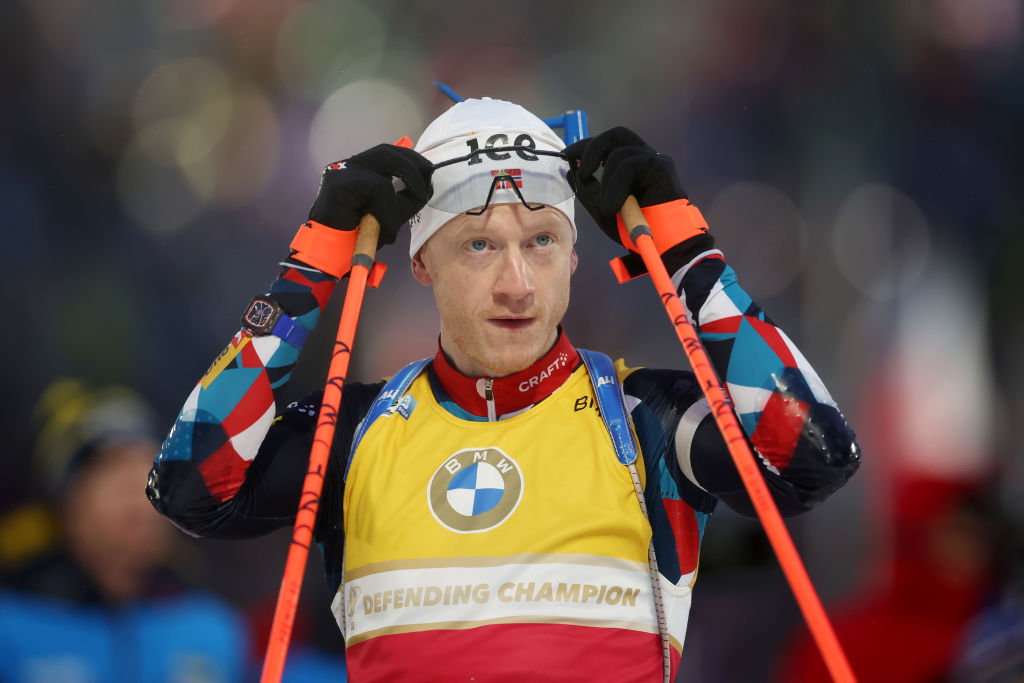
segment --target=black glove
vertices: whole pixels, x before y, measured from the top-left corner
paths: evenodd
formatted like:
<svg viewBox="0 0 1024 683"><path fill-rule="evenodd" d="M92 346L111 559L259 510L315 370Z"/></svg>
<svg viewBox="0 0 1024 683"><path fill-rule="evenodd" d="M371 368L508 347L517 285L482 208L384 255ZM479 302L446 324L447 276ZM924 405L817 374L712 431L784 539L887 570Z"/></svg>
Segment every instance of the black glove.
<svg viewBox="0 0 1024 683"><path fill-rule="evenodd" d="M342 161L331 164L324 169L318 194L310 210L309 219L337 230L355 230L362 216L369 213L377 219L381 227L378 247L393 243L401 226L422 208L431 195L430 178L433 164L412 149L388 144L381 144ZM396 193L393 184L392 177L402 180L406 188Z"/></svg>
<svg viewBox="0 0 1024 683"><path fill-rule="evenodd" d="M623 127L615 127L595 137L579 141L564 149L571 165L567 178L577 197L605 233L615 241L620 241L615 217L629 194L634 195L642 208L688 197L679 182L672 159L657 152L633 131ZM604 169L600 182L594 175L602 165Z"/></svg>
<svg viewBox="0 0 1024 683"><path fill-rule="evenodd" d="M686 263L690 257L713 247L714 240L706 231L706 224L701 231L694 227L685 207L687 195L678 178L671 158L656 151L634 132L624 127L615 127L595 137L579 141L564 149L571 167L566 176L577 197L605 234L622 245L617 223L617 214L628 196L633 194L641 207L652 207L677 202L662 214L673 218L672 225L659 225L655 220L648 221L669 272ZM623 260L632 273L646 272L639 257L632 254ZM599 181L595 174L603 165L603 172Z"/></svg>

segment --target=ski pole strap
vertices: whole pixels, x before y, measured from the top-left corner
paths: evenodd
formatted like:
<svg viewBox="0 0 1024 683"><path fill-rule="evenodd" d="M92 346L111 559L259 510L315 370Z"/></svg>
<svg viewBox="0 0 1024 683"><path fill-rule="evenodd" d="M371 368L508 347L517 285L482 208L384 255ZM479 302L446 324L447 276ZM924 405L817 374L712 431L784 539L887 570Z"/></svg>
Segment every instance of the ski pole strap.
<svg viewBox="0 0 1024 683"><path fill-rule="evenodd" d="M680 264L688 262L695 255L714 247L714 239L708 231L708 225L699 209L685 198L642 208L643 222L627 227L621 215L617 213L617 223L620 240L631 252L611 260L610 265L619 283L624 283L647 273L647 267L639 253L636 242L642 234L651 236L657 250L666 264Z"/></svg>
<svg viewBox="0 0 1024 683"><path fill-rule="evenodd" d="M641 208L647 225L650 226L651 234L658 252L662 254L683 241L707 233L709 229L706 221L698 208L685 198ZM638 248L620 214L617 214L617 224L621 243L629 250L636 252Z"/></svg>
<svg viewBox="0 0 1024 683"><path fill-rule="evenodd" d="M637 459L639 452L630 424L623 394L611 359L600 353L583 349L578 350L583 359L592 383L600 412L615 449L617 458L621 464L628 465ZM367 430L378 418L401 410L403 397L415 379L432 359L427 358L413 362L401 369L385 383L355 431L344 476L346 480L351 459Z"/></svg>
<svg viewBox="0 0 1024 683"><path fill-rule="evenodd" d="M628 467L640 508L645 517L650 519L636 463L639 452L632 429L621 385L611 359L602 353L583 349L578 349L587 369L594 389L599 412L610 436L619 462ZM671 652L667 620L653 536L648 548L648 562L663 659L663 683L669 683L671 672Z"/></svg>
<svg viewBox="0 0 1024 683"><path fill-rule="evenodd" d="M308 221L301 225L290 245L293 252L292 256L298 260L323 272L340 279L349 272L358 231L354 229L350 230L338 230L314 221Z"/></svg>
<svg viewBox="0 0 1024 683"><path fill-rule="evenodd" d="M402 398L414 380L432 359L426 358L412 363L406 366L389 379L373 401L367 413L359 424L354 435L344 472L343 479L347 481L347 476L353 455L369 427L381 416L395 412L400 408Z"/></svg>
<svg viewBox="0 0 1024 683"><path fill-rule="evenodd" d="M586 367L592 383L601 417L611 438L619 462L624 465L629 465L636 461L639 451L631 428L623 393L613 363L609 357L601 353L584 349L578 349Z"/></svg>

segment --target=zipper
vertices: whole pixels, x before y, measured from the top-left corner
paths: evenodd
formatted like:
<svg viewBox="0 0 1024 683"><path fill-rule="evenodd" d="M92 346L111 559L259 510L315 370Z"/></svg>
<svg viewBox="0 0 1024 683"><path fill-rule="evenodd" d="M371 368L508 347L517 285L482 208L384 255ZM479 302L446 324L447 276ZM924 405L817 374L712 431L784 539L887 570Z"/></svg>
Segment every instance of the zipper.
<svg viewBox="0 0 1024 683"><path fill-rule="evenodd" d="M496 410L493 391L493 378L484 378L484 397L487 403L488 421L493 422L497 421Z"/></svg>

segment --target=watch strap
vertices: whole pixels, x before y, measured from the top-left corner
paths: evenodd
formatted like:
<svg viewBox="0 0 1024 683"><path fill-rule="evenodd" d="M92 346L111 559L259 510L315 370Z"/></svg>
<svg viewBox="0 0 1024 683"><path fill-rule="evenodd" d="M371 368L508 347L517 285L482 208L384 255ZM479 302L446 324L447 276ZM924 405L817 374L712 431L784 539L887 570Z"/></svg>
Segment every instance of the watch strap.
<svg viewBox="0 0 1024 683"><path fill-rule="evenodd" d="M253 298L242 317L242 329L252 336L264 336L271 335L276 336L300 349L309 333L308 329L299 324L284 311L275 296L271 293L266 293ZM254 312L257 305L266 307L258 313L267 317L265 322L250 319L250 314Z"/></svg>
<svg viewBox="0 0 1024 683"><path fill-rule="evenodd" d="M297 322L286 314L282 314L270 333L280 338L284 341L298 348L302 347L310 331Z"/></svg>

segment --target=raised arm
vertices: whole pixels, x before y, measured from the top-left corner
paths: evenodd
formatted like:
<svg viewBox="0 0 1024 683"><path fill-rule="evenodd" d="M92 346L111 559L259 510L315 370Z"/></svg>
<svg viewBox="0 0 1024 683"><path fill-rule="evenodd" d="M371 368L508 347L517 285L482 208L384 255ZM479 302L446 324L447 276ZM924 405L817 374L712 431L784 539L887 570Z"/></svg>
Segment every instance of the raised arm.
<svg viewBox="0 0 1024 683"><path fill-rule="evenodd" d="M860 465L860 451L855 435L812 366L784 331L777 327L742 288L719 251L711 251L674 273L681 296L730 398L781 513L788 516L814 507L846 482ZM742 514L753 515L753 508L704 399L683 413L674 434L674 453L682 471L692 483L721 499Z"/></svg>
<svg viewBox="0 0 1024 683"><path fill-rule="evenodd" d="M579 198L605 233L620 243L629 244L617 212L629 194L636 196L652 231L654 241L731 400L781 514L791 515L813 507L846 482L860 464L860 452L855 436L813 368L796 347L739 285L736 276L714 244L703 217L690 203L677 178L672 160L652 149L632 131L620 127L567 148L572 168L569 176ZM659 426L669 475L677 481L679 494L700 510L709 511L714 499L722 500L742 514L753 515L752 505L703 396L689 373L643 370L632 373L625 381L625 391L640 402ZM633 252L622 261L630 275L644 273L642 261ZM603 166L600 180L595 173Z"/></svg>
<svg viewBox="0 0 1024 683"><path fill-rule="evenodd" d="M430 163L411 150L389 145L382 145L326 168L308 222L301 226L280 272L267 292L252 299L242 316L242 327L211 365L190 394L154 462L146 492L156 509L193 535L249 536L265 533L293 521L306 468L319 395L287 408L280 401L306 336L314 328L338 280L348 274L358 219L371 212L381 224L380 245L393 243L399 229L423 204L429 194ZM346 385L333 451L345 453L352 431L376 392L377 385ZM338 483L328 475L324 496ZM400 178L406 187L397 192L392 178Z"/></svg>

